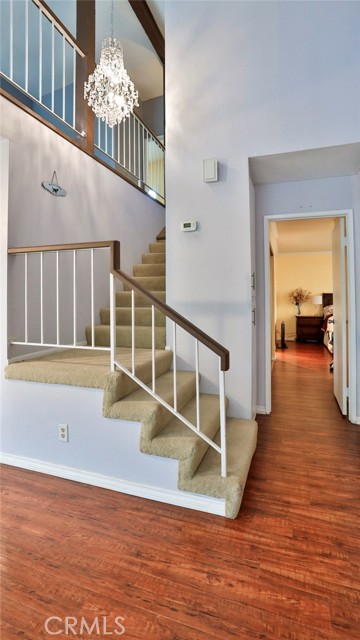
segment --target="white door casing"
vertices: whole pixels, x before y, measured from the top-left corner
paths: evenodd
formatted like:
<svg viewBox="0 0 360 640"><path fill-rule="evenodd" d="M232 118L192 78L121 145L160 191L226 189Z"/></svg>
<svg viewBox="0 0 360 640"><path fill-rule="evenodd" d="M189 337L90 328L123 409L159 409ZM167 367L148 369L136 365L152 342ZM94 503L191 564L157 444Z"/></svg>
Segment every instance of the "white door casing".
<svg viewBox="0 0 360 640"><path fill-rule="evenodd" d="M352 209L340 210L264 215L264 282L265 286L264 297L265 339L265 388L264 409L266 414L271 413L271 331L270 298L270 254L269 250L270 224L273 221L306 219L327 217L336 218L344 218L346 222L347 238L347 282L348 292L347 307L348 329L348 343L349 351L348 355L349 375L348 385L349 391L349 420L353 423L357 423L356 399L357 395L357 385L356 362L357 358L356 345L355 286L354 228Z"/></svg>
<svg viewBox="0 0 360 640"><path fill-rule="evenodd" d="M335 226L332 235L333 280L334 331L334 342L333 346L334 364L333 374L334 376L334 394L343 415L347 415L347 323L346 290L347 284L346 280L345 229L345 222L344 218L338 218L335 222Z"/></svg>

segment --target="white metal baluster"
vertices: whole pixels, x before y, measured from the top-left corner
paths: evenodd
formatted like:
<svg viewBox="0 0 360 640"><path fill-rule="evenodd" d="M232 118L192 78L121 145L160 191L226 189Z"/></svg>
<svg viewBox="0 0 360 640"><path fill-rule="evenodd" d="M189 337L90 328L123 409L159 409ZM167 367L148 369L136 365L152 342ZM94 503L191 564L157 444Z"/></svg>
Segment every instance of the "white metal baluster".
<svg viewBox="0 0 360 640"><path fill-rule="evenodd" d="M155 392L155 308L153 304L152 307L152 312L151 316L152 328L152 390L154 394Z"/></svg>
<svg viewBox="0 0 360 640"><path fill-rule="evenodd" d="M75 130L76 116L76 51L74 47L73 49L73 112L72 125Z"/></svg>
<svg viewBox="0 0 360 640"><path fill-rule="evenodd" d="M10 0L10 79L13 80L13 69L14 49L14 19L13 4L14 0Z"/></svg>
<svg viewBox="0 0 360 640"><path fill-rule="evenodd" d="M174 321L173 322L173 384L174 398L174 402L173 407L176 412L177 410L177 364L176 343L176 325Z"/></svg>
<svg viewBox="0 0 360 640"><path fill-rule="evenodd" d="M57 343L59 346L60 342L60 331L59 310L59 253L57 250L56 255L56 329Z"/></svg>
<svg viewBox="0 0 360 640"><path fill-rule="evenodd" d="M53 21L51 24L52 34L51 39L52 37L52 45L51 43L52 50L51 54L52 58L52 69L51 74L52 72L51 81L51 111L54 112L54 104L55 82L55 29Z"/></svg>
<svg viewBox="0 0 360 640"><path fill-rule="evenodd" d="M25 267L24 279L25 277L24 298L24 311L25 315L24 319L25 323L25 342L28 342L28 255L26 252L25 256L24 269Z"/></svg>
<svg viewBox="0 0 360 640"><path fill-rule="evenodd" d="M77 300L76 277L76 270L77 254L75 249L73 252L73 341L74 347L76 344L76 337L77 331L76 326L77 304Z"/></svg>
<svg viewBox="0 0 360 640"><path fill-rule="evenodd" d="M115 371L116 347L116 304L115 295L116 297L115 288L115 278L113 274L110 274L110 356L111 360L110 365L111 371Z"/></svg>
<svg viewBox="0 0 360 640"><path fill-rule="evenodd" d="M29 13L28 0L26 0L25 7L25 90L27 94L28 92L29 67Z"/></svg>
<svg viewBox="0 0 360 640"><path fill-rule="evenodd" d="M128 169L131 173L131 122L130 118L127 118L128 126Z"/></svg>
<svg viewBox="0 0 360 640"><path fill-rule="evenodd" d="M221 360L219 357L219 388L220 410L220 436L221 458L221 473L222 477L227 477L227 461L226 438L226 422L225 399L225 372L221 370Z"/></svg>
<svg viewBox="0 0 360 640"><path fill-rule="evenodd" d="M144 184L145 183L146 183L145 164L145 130L143 126L142 127L142 173L141 178Z"/></svg>
<svg viewBox="0 0 360 640"><path fill-rule="evenodd" d="M137 160L137 178L140 179L140 134L141 136L140 127L140 123L141 122L137 121L137 139L138 143Z"/></svg>
<svg viewBox="0 0 360 640"><path fill-rule="evenodd" d="M123 144L123 160L122 165L125 169L126 168L126 164L125 149L125 120L123 120L122 123Z"/></svg>
<svg viewBox="0 0 360 640"><path fill-rule="evenodd" d="M42 104L42 52L43 32L43 28L42 12L40 8L39 9L39 100Z"/></svg>
<svg viewBox="0 0 360 640"><path fill-rule="evenodd" d="M118 123L117 128L117 161L119 165L120 163L120 126Z"/></svg>
<svg viewBox="0 0 360 640"><path fill-rule="evenodd" d="M44 340L44 323L43 302L43 252L40 252L40 315L41 337L41 344L43 344Z"/></svg>
<svg viewBox="0 0 360 640"><path fill-rule="evenodd" d="M112 151L111 155L114 160L115 160L115 148L114 144L115 136L114 126L111 131L112 131Z"/></svg>
<svg viewBox="0 0 360 640"><path fill-rule="evenodd" d="M197 339L195 339L195 359L196 381L196 427L199 432L200 430L200 404L199 381L199 343Z"/></svg>
<svg viewBox="0 0 360 640"><path fill-rule="evenodd" d="M105 125L105 153L108 154L108 128L106 122Z"/></svg>
<svg viewBox="0 0 360 640"><path fill-rule="evenodd" d="M136 177L136 125L135 127L136 123L134 116L132 116L133 139L133 173Z"/></svg>
<svg viewBox="0 0 360 640"><path fill-rule="evenodd" d="M97 118L98 128L98 147L101 148L101 129L100 118Z"/></svg>
<svg viewBox="0 0 360 640"><path fill-rule="evenodd" d="M92 335L91 342L93 348L95 345L95 313L94 290L94 249L91 249L91 337Z"/></svg>
<svg viewBox="0 0 360 640"><path fill-rule="evenodd" d="M66 40L64 36L62 36L63 47L62 54L62 63L63 67L62 82L62 118L64 122L65 120L65 88L66 84L65 71L65 50Z"/></svg>
<svg viewBox="0 0 360 640"><path fill-rule="evenodd" d="M135 301L135 293L133 289L131 291L131 299L132 317L132 321L131 328L132 338L131 342L132 346L132 374L135 375Z"/></svg>

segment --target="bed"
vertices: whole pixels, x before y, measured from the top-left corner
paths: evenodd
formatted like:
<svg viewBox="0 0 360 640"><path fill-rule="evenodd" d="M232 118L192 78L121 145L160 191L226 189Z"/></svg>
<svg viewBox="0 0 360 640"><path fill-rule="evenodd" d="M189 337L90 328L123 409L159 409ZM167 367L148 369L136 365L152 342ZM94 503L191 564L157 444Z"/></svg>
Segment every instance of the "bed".
<svg viewBox="0 0 360 640"><path fill-rule="evenodd" d="M324 337L323 341L325 345L331 354L333 353L333 329L334 325L333 310L333 293L322 293L323 317L323 322L322 329L324 332Z"/></svg>

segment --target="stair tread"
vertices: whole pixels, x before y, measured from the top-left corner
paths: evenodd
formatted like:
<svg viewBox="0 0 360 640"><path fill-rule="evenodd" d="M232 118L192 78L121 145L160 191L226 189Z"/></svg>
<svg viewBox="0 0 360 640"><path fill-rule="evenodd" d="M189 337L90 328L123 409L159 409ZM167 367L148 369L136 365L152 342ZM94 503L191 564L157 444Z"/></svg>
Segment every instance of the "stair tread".
<svg viewBox="0 0 360 640"><path fill-rule="evenodd" d="M154 252L150 253L146 253L142 255L142 264L165 264L166 262L166 256L165 252Z"/></svg>
<svg viewBox="0 0 360 640"><path fill-rule="evenodd" d="M121 291L116 293L116 307L127 306L127 307L131 306L131 291L127 290L125 291ZM139 294L135 293L135 307L151 307L151 302L143 296ZM152 295L160 300L165 303L166 297L165 291L155 290L148 290Z"/></svg>
<svg viewBox="0 0 360 640"><path fill-rule="evenodd" d="M166 276L159 276L153 275L155 276L136 276L133 278L135 282L144 288L148 291L152 290L153 291L165 291L166 287ZM124 285L124 291L131 290L130 285Z"/></svg>
<svg viewBox="0 0 360 640"><path fill-rule="evenodd" d="M133 270L133 274L135 278L139 277L150 276L150 277L157 276L165 276L165 263L160 263L148 264L140 264L134 265Z"/></svg>
<svg viewBox="0 0 360 640"><path fill-rule="evenodd" d="M152 312L150 307L135 307L135 322L137 326L152 326ZM118 325L129 326L131 325L132 311L130 307L124 307L116 307L116 322ZM100 311L101 325L110 325L110 308L101 308ZM166 322L165 315L161 312L155 309L155 326L165 326Z"/></svg>
<svg viewBox="0 0 360 640"><path fill-rule="evenodd" d="M220 456L213 448L209 448L192 478L183 479L179 484L180 489L224 499L226 500L226 517L234 518L238 513L251 461L256 447L257 433L257 423L252 420L245 420L233 418L227 418L226 424L227 442L227 478L221 477L221 465ZM220 439L220 431L213 440L219 445Z"/></svg>

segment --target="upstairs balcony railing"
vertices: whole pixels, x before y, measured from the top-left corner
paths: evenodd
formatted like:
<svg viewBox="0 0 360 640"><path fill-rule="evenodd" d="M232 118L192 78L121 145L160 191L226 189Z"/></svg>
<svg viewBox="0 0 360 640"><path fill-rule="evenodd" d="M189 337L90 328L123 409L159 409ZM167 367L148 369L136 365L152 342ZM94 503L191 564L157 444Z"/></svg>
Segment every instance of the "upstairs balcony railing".
<svg viewBox="0 0 360 640"><path fill-rule="evenodd" d="M138 116L133 114L112 129L103 122L95 118L83 99L83 85L89 65L88 56L78 42L42 0L0 0L1 37L0 42L0 76L2 93L15 99L29 109L40 118L46 121L78 146L109 166L126 179L161 203L165 204L164 165L165 149L161 142L142 121ZM90 117L83 115L88 109Z"/></svg>

